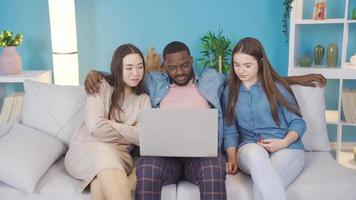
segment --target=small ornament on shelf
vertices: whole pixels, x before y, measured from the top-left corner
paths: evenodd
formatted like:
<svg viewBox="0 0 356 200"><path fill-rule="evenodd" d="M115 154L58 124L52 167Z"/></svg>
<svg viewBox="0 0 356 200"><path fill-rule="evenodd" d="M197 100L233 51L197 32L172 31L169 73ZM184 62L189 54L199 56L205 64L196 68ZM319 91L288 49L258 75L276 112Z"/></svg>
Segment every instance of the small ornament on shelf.
<svg viewBox="0 0 356 200"><path fill-rule="evenodd" d="M324 20L326 17L326 0L315 0L314 6L313 19L316 20Z"/></svg>
<svg viewBox="0 0 356 200"><path fill-rule="evenodd" d="M300 66L305 67L310 67L312 63L312 59L311 56L307 55L303 55L299 60L299 62Z"/></svg>
<svg viewBox="0 0 356 200"><path fill-rule="evenodd" d="M322 65L322 62L325 51L324 47L322 45L318 44L319 45L315 46L314 51L314 55L315 65Z"/></svg>
<svg viewBox="0 0 356 200"><path fill-rule="evenodd" d="M333 43L334 44L330 44L327 48L327 66L330 67L335 67L337 66L338 58L338 49L337 44Z"/></svg>

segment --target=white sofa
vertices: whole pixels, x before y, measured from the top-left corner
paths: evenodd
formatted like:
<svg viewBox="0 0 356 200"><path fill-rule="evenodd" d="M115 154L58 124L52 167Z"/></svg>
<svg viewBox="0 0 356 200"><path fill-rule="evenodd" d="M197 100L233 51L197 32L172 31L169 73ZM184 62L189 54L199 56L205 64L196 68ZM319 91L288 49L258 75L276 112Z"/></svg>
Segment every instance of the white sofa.
<svg viewBox="0 0 356 200"><path fill-rule="evenodd" d="M19 158L13 157L18 155L17 148L22 150L25 154L33 149L26 150L26 145L17 147L11 146L5 148L4 142L8 141L11 135L15 135L13 130L17 121L0 126L0 200L53 200L90 199L90 193L79 194L75 181L66 173L63 163L63 154L67 146L73 130L77 129L84 117L84 102L85 94L82 87L70 87L58 86L26 80L24 104L21 123L26 126L33 128L53 137L63 145L64 151L59 151L61 156L54 163L50 163L50 167L38 181L28 181L28 174L34 173L35 167L43 160L48 159L34 154L25 155L25 158L29 157L33 158L32 163L18 162ZM330 148L327 137L324 110L324 89L295 86L293 88L304 117L307 122L308 129L303 140L307 150L305 166L301 175L287 190L288 199L293 200L331 200L335 199L356 200L356 172L347 169L338 164L330 154ZM235 176L227 175L226 185L228 199L245 200L252 199L251 184L251 178L240 172ZM173 184L163 187L162 194L162 200L200 200L198 187L186 181L181 181L177 185ZM21 181L35 184L33 192L23 192L23 190L31 187L23 185ZM46 146L40 142L34 146L44 146L49 150L54 145ZM23 174L24 178L15 178L19 174ZM17 189L9 185L18 185L21 189ZM19 165L13 166L7 162L12 162ZM13 151L7 154L1 153L5 151ZM15 133L20 136L26 133ZM38 147L40 155L43 151ZM22 168L22 172L15 171ZM9 176L9 171L14 174ZM17 142L15 138L11 140Z"/></svg>

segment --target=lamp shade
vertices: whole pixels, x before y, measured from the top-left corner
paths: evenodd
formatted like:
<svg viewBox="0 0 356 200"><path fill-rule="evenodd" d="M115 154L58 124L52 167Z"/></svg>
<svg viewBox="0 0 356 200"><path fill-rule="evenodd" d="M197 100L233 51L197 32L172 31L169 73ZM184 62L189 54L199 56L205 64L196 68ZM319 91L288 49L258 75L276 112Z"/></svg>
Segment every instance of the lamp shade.
<svg viewBox="0 0 356 200"><path fill-rule="evenodd" d="M50 26L51 30L52 48L53 52L58 53L62 53L77 52L77 45L76 28L75 13L75 9L74 0L48 0L49 6Z"/></svg>
<svg viewBox="0 0 356 200"><path fill-rule="evenodd" d="M77 54L69 54L61 55L53 54L53 62L54 76L55 84L64 85L78 85L79 83L79 74L78 70L74 70L75 68L78 69L78 63Z"/></svg>
<svg viewBox="0 0 356 200"><path fill-rule="evenodd" d="M75 7L74 0L48 0L49 7L49 11L51 34L51 39L53 56L53 60L54 80L55 84L64 85L79 85L79 78L77 48L76 24L75 19Z"/></svg>

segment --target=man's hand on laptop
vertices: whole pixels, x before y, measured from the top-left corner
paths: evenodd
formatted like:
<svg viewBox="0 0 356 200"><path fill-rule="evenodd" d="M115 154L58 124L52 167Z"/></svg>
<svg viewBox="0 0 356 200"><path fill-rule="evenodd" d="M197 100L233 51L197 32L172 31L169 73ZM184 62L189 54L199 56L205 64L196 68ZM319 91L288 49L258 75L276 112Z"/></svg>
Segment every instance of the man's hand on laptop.
<svg viewBox="0 0 356 200"><path fill-rule="evenodd" d="M100 91L100 82L101 82L103 78L101 74L98 72L94 70L90 70L92 71L88 72L87 76L84 83L86 92L91 95L98 95Z"/></svg>
<svg viewBox="0 0 356 200"><path fill-rule="evenodd" d="M237 155L237 151L236 147L229 147L226 149L228 160L228 162L226 164L226 173L229 174L237 174L238 170Z"/></svg>

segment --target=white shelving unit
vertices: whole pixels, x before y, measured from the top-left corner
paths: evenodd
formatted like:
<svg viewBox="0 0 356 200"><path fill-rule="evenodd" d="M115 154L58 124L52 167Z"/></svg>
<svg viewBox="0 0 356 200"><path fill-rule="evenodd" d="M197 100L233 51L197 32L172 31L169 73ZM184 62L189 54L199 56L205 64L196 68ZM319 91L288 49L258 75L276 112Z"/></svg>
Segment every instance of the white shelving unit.
<svg viewBox="0 0 356 200"><path fill-rule="evenodd" d="M28 71L23 71L19 74L15 75L8 75L0 74L0 83L23 83L25 79L26 80L29 79L42 82L51 83L52 83L52 75L50 70L32 70Z"/></svg>
<svg viewBox="0 0 356 200"><path fill-rule="evenodd" d="M356 126L356 124L345 123L342 119L341 94L345 80L356 80L356 66L351 66L349 62L348 51L350 37L355 40L356 35L349 34L350 25L355 26L356 20L351 20L349 17L349 7L351 0L337 0L340 1L344 1L345 5L343 17L331 19L320 20L306 19L303 12L303 0L293 0L292 5L290 20L289 58L288 75L303 75L313 73L320 73L328 79L334 79L339 80L338 105L337 110L326 110L326 117L328 124L334 124L337 128L336 155L338 162L349 168L356 169L356 162L354 161L352 152L345 150L351 148L351 146L347 144L343 144L342 137L342 130L343 126ZM302 56L300 51L303 44L302 41L303 28L307 27L309 31L314 29L323 28L326 26L333 26L339 29L339 36L342 36L342 44L338 46L339 52L339 56L341 56L341 60L336 68L329 68L325 65L313 65L310 67L303 67L299 66L298 59ZM326 46L324 46L325 50L324 60L326 60ZM351 49L352 53L356 53L356 49ZM337 41L338 37L334 37L335 41ZM316 46L318 44L312 44L312 46ZM328 0L327 2L327 10L328 8ZM313 53L309 55L313 57Z"/></svg>

